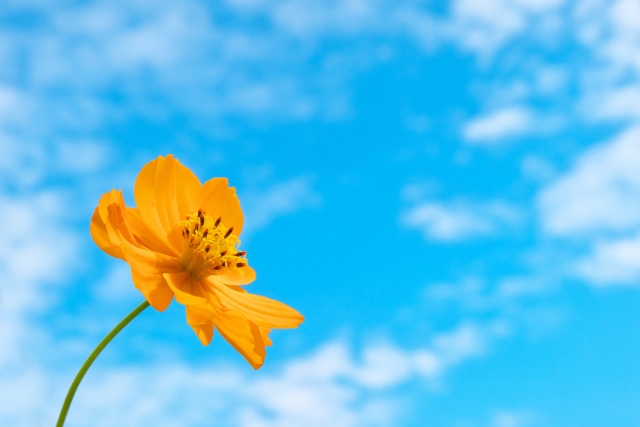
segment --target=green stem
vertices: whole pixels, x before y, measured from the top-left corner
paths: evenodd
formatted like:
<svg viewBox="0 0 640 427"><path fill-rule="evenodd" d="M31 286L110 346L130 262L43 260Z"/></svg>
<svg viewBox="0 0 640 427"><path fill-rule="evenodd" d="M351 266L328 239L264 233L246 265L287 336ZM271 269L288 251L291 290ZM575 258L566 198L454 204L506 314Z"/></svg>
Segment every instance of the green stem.
<svg viewBox="0 0 640 427"><path fill-rule="evenodd" d="M76 391L84 376L94 361L102 351L121 330L150 305L147 301L144 301L130 313L109 332L92 352L82 366L73 381L64 401L56 426L57 427L63 427L66 417L68 411Z"/></svg>

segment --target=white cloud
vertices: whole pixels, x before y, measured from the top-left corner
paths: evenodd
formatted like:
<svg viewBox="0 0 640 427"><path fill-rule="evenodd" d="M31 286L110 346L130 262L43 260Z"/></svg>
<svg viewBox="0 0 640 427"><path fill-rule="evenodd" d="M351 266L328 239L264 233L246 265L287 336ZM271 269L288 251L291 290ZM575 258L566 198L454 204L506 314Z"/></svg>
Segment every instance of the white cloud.
<svg viewBox="0 0 640 427"><path fill-rule="evenodd" d="M536 72L535 81L535 85L538 91L543 94L553 96L566 86L568 79L568 71L561 66L555 65L543 65Z"/></svg>
<svg viewBox="0 0 640 427"><path fill-rule="evenodd" d="M521 162L521 171L524 176L533 180L543 182L548 181L556 175L555 167L547 160L541 157L533 155L526 155Z"/></svg>
<svg viewBox="0 0 640 427"><path fill-rule="evenodd" d="M463 130L463 137L469 144L482 145L496 145L508 138L518 137L531 131L535 122L534 116L530 110L520 106L516 106L502 109L473 119L466 124Z"/></svg>
<svg viewBox="0 0 640 427"><path fill-rule="evenodd" d="M618 285L636 285L640 284L640 234L635 237L609 241L605 241L597 242L592 249L590 254L578 260L575 264L573 268L576 275L586 280L590 283L597 286Z"/></svg>
<svg viewBox="0 0 640 427"><path fill-rule="evenodd" d="M0 224L0 350L0 424L23 426L41 424L43 407L51 395L50 373L43 367L42 353L38 353L34 348L47 342L49 336L47 328L42 326L36 319L55 303L55 289L62 281L71 279L77 267L77 256L78 242L76 236L62 220L64 209L64 199L52 191L21 195L0 195L0 209L3 213L3 220Z"/></svg>
<svg viewBox="0 0 640 427"><path fill-rule="evenodd" d="M452 33L466 49L486 54L491 54L495 51L508 39L524 29L526 25L526 20L519 10L509 3L499 0L480 1L476 0L456 0L452 6L453 24Z"/></svg>
<svg viewBox="0 0 640 427"><path fill-rule="evenodd" d="M132 285L131 271L128 264L119 260L113 260L111 269L101 281L92 286L97 299L103 301L135 301L140 300L141 296L140 292Z"/></svg>
<svg viewBox="0 0 640 427"><path fill-rule="evenodd" d="M640 47L640 6L633 0L576 2L552 1L493 1L459 0L454 2L444 22L443 38L452 41L460 50L473 52L481 61L482 66L491 69L490 84L477 94L483 111L495 111L470 123L462 135L468 142L488 143L519 136L530 132L539 133L557 129L559 125L577 119L589 128L596 121L627 122L636 123L640 117L640 59L637 54ZM499 103L509 87L520 87L519 97ZM574 53L558 61L555 54L559 46ZM537 117L530 112L534 104L538 110L547 109L543 116ZM519 110L509 111L511 103L518 103ZM473 80L476 87L485 79L481 77Z"/></svg>
<svg viewBox="0 0 640 427"><path fill-rule="evenodd" d="M522 427L530 425L532 417L528 412L518 411L512 411L502 410L495 413L492 418L492 427Z"/></svg>
<svg viewBox="0 0 640 427"><path fill-rule="evenodd" d="M469 276L453 282L435 283L429 284L424 291L424 297L420 305L422 313L429 313L433 319L459 317L482 319L493 319L492 325L494 336L508 336L516 331L536 334L545 333L559 324L562 320L562 314L556 309L548 307L545 301L558 285L558 278L552 273L546 271L541 274L527 272L519 276L508 276L491 279Z"/></svg>
<svg viewBox="0 0 640 427"><path fill-rule="evenodd" d="M457 0L451 3L444 17L431 13L428 8L409 0L400 2L351 0L341 2L318 0L301 7L295 1L226 1L219 6L235 20L228 26L209 11L207 4L197 1L151 3L139 0L125 3L97 1L81 5L58 5L41 8L37 25L32 28L28 39L10 28L3 31L3 44L12 48L0 49L0 58L5 64L24 63L28 72L16 66L7 67L1 77L5 90L0 90L0 111L5 103L29 105L25 123L41 128L77 128L90 130L128 114L142 114L161 119L177 110L188 112L194 120L231 115L305 120L310 117L345 117L349 112L349 84L360 71L382 60L377 57L381 46L371 47L370 40L382 40L388 51L408 36L424 46L450 42L483 58L490 58L522 37L553 39L555 35L566 36L562 29L578 32L586 25L583 18L562 16L565 1ZM614 67L640 66L632 53L637 50L636 11L633 1L618 1L610 8L599 7L595 14L606 19L609 37L599 37L589 58L602 58ZM555 96L554 89L572 77L559 66L545 68L535 75L535 86L548 95ZM345 47L343 52L322 53L323 42L338 39ZM123 100L117 106L101 97L107 91L115 91ZM7 7L9 12L31 11L28 5L15 3ZM336 56L341 58L339 67L330 66ZM251 25L257 20L264 22L264 29ZM521 125L527 120L521 113L516 121ZM558 21L562 30L548 30ZM518 132L519 127L507 127L508 132ZM12 109L21 114L26 109Z"/></svg>
<svg viewBox="0 0 640 427"><path fill-rule="evenodd" d="M566 0L515 0L513 3L521 7L523 10L531 12L546 12L562 7Z"/></svg>
<svg viewBox="0 0 640 427"><path fill-rule="evenodd" d="M370 40L381 40L388 51L408 37L425 46L450 41L485 58L540 22L545 22L560 9L562 1L459 0L452 3L445 18L439 18L422 5L409 0L400 2L351 0L341 2L318 0L301 7L294 1L228 1L219 5L227 15L235 17L231 25L219 20L206 3L190 0L178 3L163 1L152 4L145 0L108 2L99 0L81 5L50 5L39 10L39 24L32 26L28 40L18 31L7 29L2 33L5 44L16 48L0 49L0 60L5 64L25 63L26 72L19 67L8 67L1 77L6 83L7 92L0 91L0 111L5 98L15 103L17 99L28 100L29 108L23 131L30 134L45 129L59 132L70 128L90 133L123 116L142 114L159 120L180 111L197 120L239 115L257 118L305 120L310 117L345 118L350 112L350 83L360 71L384 60L379 55L380 45L371 46ZM345 51L323 53L324 41L340 40ZM558 74L548 73L540 78L547 90L557 84ZM7 12L26 13L32 6L14 2ZM107 92L116 93L121 102L112 103L102 95ZM259 28L253 25L257 20L265 24ZM339 66L332 66L336 57L340 58Z"/></svg>
<svg viewBox="0 0 640 427"><path fill-rule="evenodd" d="M497 234L506 227L512 226L519 222L520 216L518 209L507 203L499 201L480 203L472 203L461 201L446 203L425 201L418 204L412 208L405 211L401 216L401 223L408 228L416 228L420 230L426 239L446 242L463 240L483 236Z"/></svg>
<svg viewBox="0 0 640 427"><path fill-rule="evenodd" d="M43 152L42 147L32 144L25 143L17 138L5 132L0 127L0 148L3 154L0 158L0 183L4 184L9 183L14 185L25 186L33 185L41 180L44 174L42 165L44 165L47 157L45 152Z"/></svg>
<svg viewBox="0 0 640 427"><path fill-rule="evenodd" d="M549 0L541 1L521 0L517 1L497 0L457 0L452 3L449 20L445 25L445 34L459 44L462 49L476 53L485 61L492 57L505 45L528 30L530 37L532 34L531 28L539 19L540 23L551 21L553 14L557 12L563 1Z"/></svg>
<svg viewBox="0 0 640 427"><path fill-rule="evenodd" d="M0 197L4 220L0 224L0 272L3 276L2 285L3 299L12 301L6 308L13 310L20 310L26 307L38 306L40 299L32 287L43 282L51 282L65 278L65 273L72 270L73 261L71 256L75 251L78 243L75 234L61 224L61 217L64 211L64 201L58 194L45 192L40 194L33 194L23 197Z"/></svg>
<svg viewBox="0 0 640 427"><path fill-rule="evenodd" d="M308 37L314 34L330 34L335 35L340 34L353 35L369 31L381 24L380 13L383 9L384 2L372 2L360 0L350 0L346 1L319 1L309 2L303 7L300 3L293 1L287 1L275 2L271 12L274 20L277 25L288 32L301 36Z"/></svg>
<svg viewBox="0 0 640 427"><path fill-rule="evenodd" d="M609 30L601 33L600 45L597 47L597 51L600 56L607 59L617 67L629 67L637 69L640 65L640 61L635 54L640 43L640 7L637 2L630 0L620 0L610 3L604 11L599 11L604 14L600 22Z"/></svg>
<svg viewBox="0 0 640 427"><path fill-rule="evenodd" d="M537 204L543 230L551 235L577 235L597 231L629 231L640 225L640 173L638 173L640 162L640 128L630 128L609 141L590 148L577 159L573 168L553 181L538 194Z"/></svg>
<svg viewBox="0 0 640 427"><path fill-rule="evenodd" d="M490 326L487 330L483 330L471 325L465 325L457 329L454 333L437 336L434 340L434 347L442 359L449 365L456 365L461 362L470 357L477 357L485 354L488 350L489 339L494 335L503 335L507 333L502 324L497 323Z"/></svg>
<svg viewBox="0 0 640 427"><path fill-rule="evenodd" d="M10 28L3 30L1 44L12 48L0 49L0 60L6 64L25 64L26 71L19 67L7 67L0 78L8 89L0 92L0 112L6 102L27 99L30 106L25 123L41 128L93 130L124 115L143 114L159 119L177 111L186 111L195 120L232 115L278 119L305 119L314 116L333 118L348 115L349 84L360 71L390 56L379 54L381 45L371 46L370 39L383 40L387 52L408 36L424 46L451 40L463 47L485 56L528 28L535 19L546 23L548 15L558 9L559 1L460 0L453 3L446 18L437 18L425 7L412 1L312 1L302 7L294 1L226 1L219 7L235 19L231 25L217 18L206 3L190 0L178 3L165 1L150 3L144 0L108 2L100 0L80 5L49 5L38 9L38 23L31 28L29 38ZM322 52L324 41L337 39L345 45L344 52ZM13 2L5 13L34 13L31 5ZM101 96L108 91L116 93L123 101L115 104ZM336 55L342 59L338 68L330 65ZM265 27L253 26L257 19L263 22Z"/></svg>
<svg viewBox="0 0 640 427"><path fill-rule="evenodd" d="M266 227L277 217L291 214L299 210L309 208L316 208L321 202L322 198L312 187L312 180L307 177L297 177L284 182L273 185L263 192L252 192L242 195L242 201L245 212L245 235Z"/></svg>
<svg viewBox="0 0 640 427"><path fill-rule="evenodd" d="M640 87L636 85L627 85L623 86L603 89L595 91L582 101L582 108L586 115L600 119L621 120L640 119Z"/></svg>
<svg viewBox="0 0 640 427"><path fill-rule="evenodd" d="M234 0L230 16L241 8L251 11L227 27L209 16L202 3L101 2L65 9L49 6L41 17L46 24L33 30L27 39L4 28L0 36L3 88L0 92L0 166L4 178L31 184L44 181L47 157L41 145L24 143L65 133L70 129L90 134L107 121L138 113L158 118L177 110L207 117L229 114L303 119L321 114L344 116L348 102L348 81L371 62L352 52L362 47L351 45L370 35L390 41L410 35L426 45L447 38L486 59L520 36L531 34L532 20L553 22L552 14L563 2L553 0L483 1L461 0L454 3L449 16L440 21L410 2L316 2L304 8L289 1ZM181 365L119 368L95 372L72 409L77 425L150 424L160 425L224 423L243 426L356 425L394 424L395 402L378 394L413 378L433 379L455 364L484 353L500 328L489 330L467 324L450 334L439 336L426 348L408 351L388 343L367 347L357 359L343 343L332 344L301 360L297 372L292 361L279 372L249 379L234 369L213 369ZM25 314L43 303L46 280L60 278L69 260L77 260L74 237L56 220L44 219L16 200L4 198L0 204L12 217L2 230L2 297L0 317L0 366L4 366L0 388L0 425L33 425L51 386L37 366L2 365L8 358L25 359L18 340L33 336L35 328ZM610 159L601 173L595 154L546 188L538 200L545 230L552 234L574 234L597 229L627 231L637 228L637 183L629 173L633 166ZM595 12L614 22L612 39L598 42L597 48L608 69L598 86L582 88L600 97L589 101L601 118L637 120L637 83L618 83L616 72L638 69L637 12L634 1L618 1L610 13ZM404 225L420 229L428 239L453 240L497 233L518 221L518 211L506 203L424 202L405 212ZM267 226L275 217L318 205L320 198L302 177L244 197L249 231ZM636 281L639 268L633 256L638 239L602 241L577 269L577 275L603 283ZM472 120L464 131L470 143L486 144L525 134L535 128L535 118L526 105L498 110L489 104L491 114ZM91 147L75 145L92 139L83 136L58 153L60 164L87 172L103 165ZM347 59L335 69L310 60L318 56L317 46L340 37L349 45ZM570 76L550 72L534 82L540 92L552 95ZM503 411L494 416L495 427L515 427L521 420L517 412ZM514 281L499 288L506 294L535 292L535 285ZM128 277L125 267L109 274L104 290ZM104 101L103 93L117 90L126 111ZM267 31L254 31L244 25L246 16L269 27ZM70 163L77 147L87 150L82 163ZM588 210L571 212L573 197ZM619 156L637 155L631 143ZM312 367L321 372L315 377L303 376ZM18 52L27 70L15 67ZM540 164L530 163L530 169L540 176ZM415 122L416 129L425 129L425 122ZM592 190L598 202L588 202ZM38 269L32 268L34 260L42 261Z"/></svg>
<svg viewBox="0 0 640 427"><path fill-rule="evenodd" d="M0 87L0 111L22 99L23 91L32 104L26 121L31 127L93 130L110 121L120 119L123 115L142 114L159 119L178 111L187 111L194 121L232 115L277 119L306 119L311 116L343 117L350 109L342 105L350 92L346 85L359 71L380 60L371 48L357 36L404 34L406 30L397 16L398 10L415 9L412 5L397 5L383 1L374 3L357 0L342 2L313 1L303 7L292 1L246 2L228 2L218 5L228 16L235 16L232 24L225 23L205 2L190 0L178 3L165 1L150 3L145 0L109 2L100 0L80 5L55 5L39 10L38 24L30 28L29 38L25 39L20 30L4 29L0 43L17 48L0 50L0 59L4 64L25 63L26 71L19 67L7 67L0 79L8 85ZM348 54L332 51L326 54L320 50L323 40L337 37L353 48ZM7 7L7 13L33 13L28 5L15 3ZM116 92L122 101L115 104L103 97L105 92ZM340 67L331 67L331 59L341 56ZM254 26L256 18L265 24L264 29ZM13 108L12 115L25 110Z"/></svg>
<svg viewBox="0 0 640 427"><path fill-rule="evenodd" d="M7 426L33 426L42 425L43 410L42 406L50 397L51 384L46 375L37 365L32 364L25 366L13 365L9 367L3 367L0 360L0 377L2 381L0 388L0 424ZM0 320L0 327L5 327ZM2 340L2 335L0 335L0 343ZM52 421L46 424L53 424ZM2 347L4 352L6 347Z"/></svg>
<svg viewBox="0 0 640 427"><path fill-rule="evenodd" d="M637 105L640 98L640 60L637 53L640 48L640 8L635 0L619 0L610 2L601 1L582 4L574 9L575 33L579 35L579 40L587 50L587 57L581 62L587 65L580 67L581 90L578 103L583 114L590 120L594 119L617 121L623 120L635 122L640 118L640 111Z"/></svg>
<svg viewBox="0 0 640 427"><path fill-rule="evenodd" d="M358 356L344 341L328 342L307 355L287 360L278 367L267 366L258 372L229 365L213 365L196 366L173 360L162 363L113 367L95 367L85 379L71 408L67 422L70 427L90 424L98 427L114 425L129 426L148 425L161 426L188 425L208 425L213 419L217 425L248 427L296 427L300 426L319 427L329 425L340 427L371 426L394 426L412 404L405 401L401 406L395 399L394 389L410 381L437 382L459 363L485 355L495 340L505 336L504 328L497 324L464 323L449 331L425 338L425 347L409 351L386 341L366 345ZM35 365L31 370L17 371L11 376L4 373L0 391L0 423L18 427L34 425L44 421L49 424L56 414L71 373L44 374ZM52 380L57 384L54 399L50 393ZM20 398L19 405L10 404L16 397L17 392Z"/></svg>
<svg viewBox="0 0 640 427"><path fill-rule="evenodd" d="M62 173L83 173L96 171L106 163L109 159L110 151L107 144L103 142L93 141L64 141L56 144L58 159L57 166Z"/></svg>
<svg viewBox="0 0 640 427"><path fill-rule="evenodd" d="M27 95L13 87L6 85L4 86L0 80L0 126L14 125L19 124L25 124L28 119L31 103Z"/></svg>
<svg viewBox="0 0 640 427"><path fill-rule="evenodd" d="M640 239L638 235L640 221L640 127L630 127L609 140L587 149L576 160L573 166L542 189L537 198L537 204L542 230L550 236L572 236L585 244L586 248L578 249L582 253L569 255L568 265L562 268L564 274L582 279L592 286L635 285L640 281Z"/></svg>
<svg viewBox="0 0 640 427"><path fill-rule="evenodd" d="M487 294L487 284L478 278L474 277L466 277L456 283L435 283L428 286L425 293L426 297L433 301L439 302L454 301L457 305L464 306L465 309L476 310L482 310L494 305L494 301Z"/></svg>

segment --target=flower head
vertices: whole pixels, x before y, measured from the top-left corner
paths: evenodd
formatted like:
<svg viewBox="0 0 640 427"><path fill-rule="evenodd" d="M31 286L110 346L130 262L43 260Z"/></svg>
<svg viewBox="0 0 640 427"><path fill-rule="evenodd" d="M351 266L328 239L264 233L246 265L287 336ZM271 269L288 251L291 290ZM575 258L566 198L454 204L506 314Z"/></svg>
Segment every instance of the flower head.
<svg viewBox="0 0 640 427"><path fill-rule="evenodd" d="M121 191L112 190L102 196L91 220L91 235L98 246L110 255L125 260L130 266L134 285L155 309L164 311L173 299L186 306L187 321L204 345L210 344L215 328L256 370L264 363L265 346L272 345L268 335L272 328L295 328L303 321L303 317L295 310L277 301L246 292L242 287L255 279L255 272L249 265L245 252L239 249L239 238L243 225L243 214L235 191L224 178L213 178L202 185L196 176L171 155L151 161L143 167L136 180L134 188L135 208L126 207Z"/></svg>

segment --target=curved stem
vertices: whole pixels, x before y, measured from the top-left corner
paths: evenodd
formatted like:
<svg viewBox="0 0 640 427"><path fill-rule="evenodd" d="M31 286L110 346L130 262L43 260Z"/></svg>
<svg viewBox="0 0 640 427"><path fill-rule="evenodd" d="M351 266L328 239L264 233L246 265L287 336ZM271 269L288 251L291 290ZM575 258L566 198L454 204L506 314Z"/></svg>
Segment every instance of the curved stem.
<svg viewBox="0 0 640 427"><path fill-rule="evenodd" d="M121 321L109 332L92 352L82 366L73 381L64 401L56 426L57 427L63 427L66 417L68 411L76 391L84 376L94 361L102 351L121 330L126 326L137 316L148 307L150 304L145 300Z"/></svg>

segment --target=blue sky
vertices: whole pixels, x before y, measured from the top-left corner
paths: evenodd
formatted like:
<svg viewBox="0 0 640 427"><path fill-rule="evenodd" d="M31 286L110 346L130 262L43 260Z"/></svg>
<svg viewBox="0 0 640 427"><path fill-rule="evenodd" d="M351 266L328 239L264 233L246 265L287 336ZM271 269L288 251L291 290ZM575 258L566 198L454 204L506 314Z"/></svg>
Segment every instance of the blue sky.
<svg viewBox="0 0 640 427"><path fill-rule="evenodd" d="M256 372L218 336L204 348L184 321L184 308L175 303L164 313L147 310L104 351L80 387L66 425L299 427L334 426L557 427L636 426L640 424L640 321L638 317L640 260L640 6L633 0L567 2L562 0L459 0L451 2L365 0L226 0L213 5L200 1L3 1L0 10L0 296L0 424L10 426L52 426L71 378L92 348L112 326L141 301L125 265L101 252L88 235L89 218L102 192L121 187L129 204L136 174L145 163L161 154L173 153L202 179L225 175L238 190L248 224L241 240L259 277L249 290L289 303L307 317L299 330L275 331L265 366Z"/></svg>

